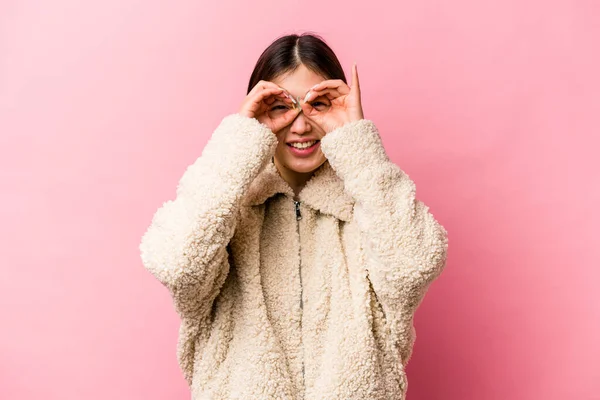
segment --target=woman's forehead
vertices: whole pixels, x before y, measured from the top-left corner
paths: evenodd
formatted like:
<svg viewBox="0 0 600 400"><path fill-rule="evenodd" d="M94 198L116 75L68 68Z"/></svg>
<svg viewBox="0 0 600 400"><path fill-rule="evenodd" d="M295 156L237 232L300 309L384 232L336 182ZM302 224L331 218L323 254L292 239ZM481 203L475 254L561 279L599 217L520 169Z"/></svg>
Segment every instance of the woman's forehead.
<svg viewBox="0 0 600 400"><path fill-rule="evenodd" d="M311 87L325 80L325 78L308 69L302 65L302 66L291 72L277 78L273 80L273 82L284 89L295 98L299 96L304 97Z"/></svg>

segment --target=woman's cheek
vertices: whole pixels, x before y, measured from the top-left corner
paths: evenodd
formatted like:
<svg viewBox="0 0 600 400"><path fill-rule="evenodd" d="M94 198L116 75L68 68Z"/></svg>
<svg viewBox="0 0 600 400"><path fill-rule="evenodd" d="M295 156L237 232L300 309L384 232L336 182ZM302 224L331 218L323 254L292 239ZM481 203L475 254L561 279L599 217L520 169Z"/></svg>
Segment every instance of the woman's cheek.
<svg viewBox="0 0 600 400"><path fill-rule="evenodd" d="M330 116L324 116L321 120L321 129L326 133L328 133L335 129L335 125L336 123L334 119Z"/></svg>
<svg viewBox="0 0 600 400"><path fill-rule="evenodd" d="M289 127L285 127L279 130L280 131L275 132L275 134L278 140L278 146L285 146L285 139L287 135L286 133L288 128Z"/></svg>

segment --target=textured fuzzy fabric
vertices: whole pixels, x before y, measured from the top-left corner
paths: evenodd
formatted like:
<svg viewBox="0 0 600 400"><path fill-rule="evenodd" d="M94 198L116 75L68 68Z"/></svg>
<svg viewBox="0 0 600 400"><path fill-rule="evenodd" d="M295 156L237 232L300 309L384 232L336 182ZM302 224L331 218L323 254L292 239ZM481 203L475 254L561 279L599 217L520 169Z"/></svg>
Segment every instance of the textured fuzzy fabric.
<svg viewBox="0 0 600 400"><path fill-rule="evenodd" d="M297 220L293 190L280 176L272 160L278 141L267 125L235 113L224 117L198 159L187 168L178 185L175 199L164 202L155 214L140 244L142 263L170 292L181 321L177 354L182 371L191 388L192 399L327 399L405 399L408 384L405 371L416 337L412 319L431 282L438 277L446 264L447 232L415 196L415 183L387 156L374 123L365 119L347 124L325 135L320 146L327 159L299 194L301 218Z"/></svg>

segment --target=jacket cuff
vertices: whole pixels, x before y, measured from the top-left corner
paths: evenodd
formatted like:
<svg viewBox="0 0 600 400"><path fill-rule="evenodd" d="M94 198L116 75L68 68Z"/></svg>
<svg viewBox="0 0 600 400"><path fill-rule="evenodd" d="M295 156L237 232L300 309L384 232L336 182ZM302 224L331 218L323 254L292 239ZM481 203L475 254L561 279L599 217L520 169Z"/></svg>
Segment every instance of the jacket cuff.
<svg viewBox="0 0 600 400"><path fill-rule="evenodd" d="M371 176L388 163L391 162L386 152L377 128L372 120L362 119L361 120L349 122L327 134L321 140L321 150L337 174L347 185L362 180L358 178Z"/></svg>
<svg viewBox="0 0 600 400"><path fill-rule="evenodd" d="M179 190L195 194L198 189L199 180L196 171L200 174L216 174L217 178L229 186L236 187L247 185L267 164L275 152L278 141L276 136L269 127L255 119L237 113L225 116L204 147L201 156L190 166L179 185ZM212 165L212 170L207 169L206 165Z"/></svg>
<svg viewBox="0 0 600 400"><path fill-rule="evenodd" d="M231 161L235 163L250 158L259 157L275 150L277 143L277 138L270 128L256 119L248 117L236 113L225 116L205 146L202 152L202 157L212 158L216 159L221 164Z"/></svg>

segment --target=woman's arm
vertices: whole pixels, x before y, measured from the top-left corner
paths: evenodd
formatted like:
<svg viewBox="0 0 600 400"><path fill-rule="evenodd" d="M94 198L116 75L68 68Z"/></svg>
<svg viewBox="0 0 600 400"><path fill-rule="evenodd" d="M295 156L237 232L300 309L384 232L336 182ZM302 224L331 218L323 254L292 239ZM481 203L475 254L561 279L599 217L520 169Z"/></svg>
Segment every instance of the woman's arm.
<svg viewBox="0 0 600 400"><path fill-rule="evenodd" d="M444 269L447 252L447 232L428 210L426 205L415 197L415 184L398 166L389 160L376 127L372 121L362 119L347 123L327 134L321 141L321 149L338 175L344 182L345 189L355 200L354 217L361 231L362 243L368 256L367 274L391 328L404 339L407 347L402 350L402 360L407 362L415 336L412 324L412 314L422 300L428 286Z"/></svg>
<svg viewBox="0 0 600 400"><path fill-rule="evenodd" d="M269 128L255 119L233 113L223 119L204 148L200 157L186 169L177 187L175 199L166 201L156 212L149 227L143 236L140 244L141 258L145 267L171 292L177 312L183 317L205 317L210 312L212 304L227 276L229 269L227 246L234 233L237 221L238 210L243 196L251 183L273 154L277 145L277 138Z"/></svg>

